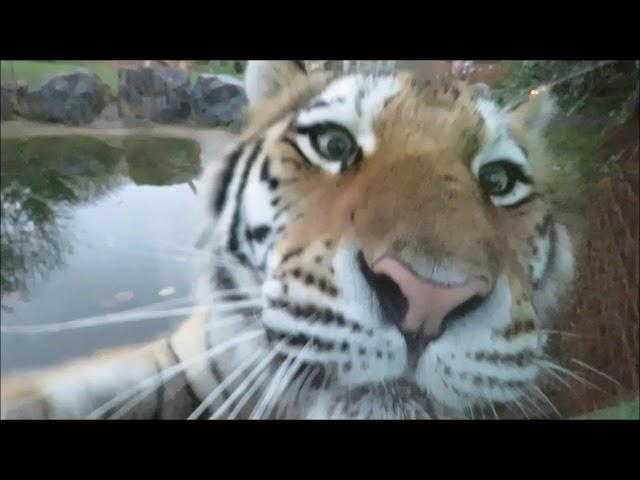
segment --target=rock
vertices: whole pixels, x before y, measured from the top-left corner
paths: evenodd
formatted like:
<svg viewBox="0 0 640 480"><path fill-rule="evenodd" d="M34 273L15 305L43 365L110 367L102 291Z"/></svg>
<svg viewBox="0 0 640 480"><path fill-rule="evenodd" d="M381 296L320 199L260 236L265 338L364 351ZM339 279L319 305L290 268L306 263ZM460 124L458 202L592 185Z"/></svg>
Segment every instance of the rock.
<svg viewBox="0 0 640 480"><path fill-rule="evenodd" d="M27 85L23 82L17 82L17 84L9 83L11 84L4 84L0 86L1 92L1 106L2 111L1 120L10 120L21 115L23 110L22 106L24 105L27 91Z"/></svg>
<svg viewBox="0 0 640 480"><path fill-rule="evenodd" d="M16 93L15 89L8 86L2 85L0 88L0 97L1 105L0 118L2 121L9 120L13 119L17 110L17 104Z"/></svg>
<svg viewBox="0 0 640 480"><path fill-rule="evenodd" d="M185 121L189 117L191 109L189 99L190 80L189 73L179 69L156 67L147 67L138 69L131 69L123 68L119 70L118 110L121 118L127 118L148 119L154 122L166 124Z"/></svg>
<svg viewBox="0 0 640 480"><path fill-rule="evenodd" d="M47 80L38 88L29 88L20 103L23 116L30 119L41 121L63 123L69 125L79 125L89 123L101 112L105 105L105 98L106 86L97 75L83 72L74 72L76 73L58 75Z"/></svg>
<svg viewBox="0 0 640 480"><path fill-rule="evenodd" d="M208 126L215 127L228 127L235 131L239 130L243 126L247 101L242 82L236 78L226 75L217 75L201 74L191 90L191 107L195 119Z"/></svg>

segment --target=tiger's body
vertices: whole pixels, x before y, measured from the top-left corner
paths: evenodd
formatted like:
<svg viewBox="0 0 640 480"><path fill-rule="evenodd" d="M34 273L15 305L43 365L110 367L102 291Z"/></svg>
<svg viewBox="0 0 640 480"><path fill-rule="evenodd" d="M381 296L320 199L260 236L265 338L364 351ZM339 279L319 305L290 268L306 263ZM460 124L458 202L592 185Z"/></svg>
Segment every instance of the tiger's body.
<svg viewBox="0 0 640 480"><path fill-rule="evenodd" d="M574 249L566 227L559 223L545 195L555 160L545 147L541 133L554 112L547 91L536 92L521 105L507 113L468 85L442 80L420 83L404 72L380 76L307 74L298 62L249 62L246 73L247 94L252 108L246 133L219 161L212 161L203 177L203 247L209 256L199 280L201 304L207 305L222 292L229 292L221 308L189 318L173 335L139 347L132 347L85 359L48 372L19 376L2 383L2 418L468 418L477 406L520 402L539 389L537 382L551 364L545 356L548 322L571 285L574 267Z"/></svg>

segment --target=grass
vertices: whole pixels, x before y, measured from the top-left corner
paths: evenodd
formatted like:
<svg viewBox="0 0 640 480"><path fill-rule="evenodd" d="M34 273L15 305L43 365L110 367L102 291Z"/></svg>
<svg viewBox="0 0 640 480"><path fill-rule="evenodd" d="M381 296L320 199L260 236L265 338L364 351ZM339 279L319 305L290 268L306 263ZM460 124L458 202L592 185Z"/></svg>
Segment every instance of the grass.
<svg viewBox="0 0 640 480"><path fill-rule="evenodd" d="M618 405L593 412L580 417L577 419L594 420L640 420L640 399L636 399Z"/></svg>
<svg viewBox="0 0 640 480"><path fill-rule="evenodd" d="M234 71L232 62L226 62L222 63L219 61L214 61L209 63L195 62L192 65L192 69L194 73L192 73L192 79L196 80L195 79L199 73L214 74L223 74L236 77L240 77L242 75Z"/></svg>
<svg viewBox="0 0 640 480"><path fill-rule="evenodd" d="M78 64L59 62L37 61L8 61L2 60L0 63L0 79L3 84L6 83L12 84L14 80L24 82L31 87L38 87L47 79L54 75L61 73L68 73L85 70L96 74L115 92L118 86L118 74L117 69L106 65L90 64Z"/></svg>
<svg viewBox="0 0 640 480"><path fill-rule="evenodd" d="M96 74L115 93L118 88L118 71L116 67L90 62L79 62L75 63L52 61L9 61L1 60L0 65L0 82L11 84L15 81L24 82L30 87L37 87L50 77L62 73L68 73L85 70ZM223 64L217 62L206 64L202 63L194 64L190 79L194 83L199 73L220 74L225 74L238 77L234 71L231 62Z"/></svg>

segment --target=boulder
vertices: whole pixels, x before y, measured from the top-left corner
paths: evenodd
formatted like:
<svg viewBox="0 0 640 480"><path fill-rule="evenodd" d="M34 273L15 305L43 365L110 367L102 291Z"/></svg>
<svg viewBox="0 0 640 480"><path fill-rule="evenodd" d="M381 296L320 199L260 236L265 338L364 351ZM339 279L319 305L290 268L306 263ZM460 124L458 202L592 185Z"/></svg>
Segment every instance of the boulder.
<svg viewBox="0 0 640 480"><path fill-rule="evenodd" d="M9 120L13 119L17 110L17 106L16 95L15 89L8 86L2 85L0 88L1 112L0 118L2 121Z"/></svg>
<svg viewBox="0 0 640 480"><path fill-rule="evenodd" d="M118 109L120 117L126 119L134 118L139 119L145 119L164 124L177 123L187 120L191 112L189 98L190 80L189 73L179 69L158 67L147 67L138 69L120 68L119 75Z"/></svg>
<svg viewBox="0 0 640 480"><path fill-rule="evenodd" d="M191 90L191 107L194 117L198 122L211 127L226 127L236 131L240 129L244 122L247 101L242 81L227 75L219 75L201 74Z"/></svg>
<svg viewBox="0 0 640 480"><path fill-rule="evenodd" d="M105 105L105 98L106 86L97 75L83 72L57 75L46 81L38 88L29 88L20 100L20 106L23 116L30 119L40 121L62 123L69 125L79 125L92 122L100 113Z"/></svg>

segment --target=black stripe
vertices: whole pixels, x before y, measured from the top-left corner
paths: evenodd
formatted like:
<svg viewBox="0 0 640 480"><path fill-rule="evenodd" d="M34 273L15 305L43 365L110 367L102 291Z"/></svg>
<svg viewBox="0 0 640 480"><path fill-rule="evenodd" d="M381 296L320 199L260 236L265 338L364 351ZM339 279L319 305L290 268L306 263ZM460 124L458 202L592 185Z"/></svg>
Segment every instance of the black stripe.
<svg viewBox="0 0 640 480"><path fill-rule="evenodd" d="M266 267L266 263L267 259L273 248L276 240L272 240L267 246L265 249L265 253L259 268L263 271L264 271Z"/></svg>
<svg viewBox="0 0 640 480"><path fill-rule="evenodd" d="M548 230L550 227L552 223L553 218L550 212L547 212L543 218L543 221L535 226L535 231L540 235L546 235Z"/></svg>
<svg viewBox="0 0 640 480"><path fill-rule="evenodd" d="M336 349L336 342L329 340L322 340L316 336L299 333L292 337L290 332L282 331L272 328L268 328L266 331L267 339L272 342L278 342L286 339L286 343L290 346L296 346L303 347L311 341L311 346L315 349L321 351L330 351Z"/></svg>
<svg viewBox="0 0 640 480"><path fill-rule="evenodd" d="M517 144L517 145L520 149L525 157L528 158L528 151L525 147L520 144Z"/></svg>
<svg viewBox="0 0 640 480"><path fill-rule="evenodd" d="M260 243L264 241L271 232L271 228L267 225L261 225L252 229L248 227L246 231L246 236L249 241L254 241Z"/></svg>
<svg viewBox="0 0 640 480"><path fill-rule="evenodd" d="M289 251L283 255L280 265L282 266L286 261L295 256L297 256L304 252L304 248L300 247Z"/></svg>
<svg viewBox="0 0 640 480"><path fill-rule="evenodd" d="M501 207L506 209L510 209L517 208L534 200L541 197L541 195L535 192L524 198L512 204L506 205L502 205Z"/></svg>
<svg viewBox="0 0 640 480"><path fill-rule="evenodd" d="M222 267L216 267L213 272L212 281L215 287L215 290L220 291L236 289L238 287L231 274L226 268ZM224 296L225 300L245 300L248 298L245 294L231 293Z"/></svg>
<svg viewBox="0 0 640 480"><path fill-rule="evenodd" d="M157 401L152 418L154 420L158 420L162 419L163 412L164 408L164 401L165 387L164 382L161 382L158 387L156 391L157 395ZM154 362L157 372L158 376L162 376L163 369L156 359Z"/></svg>
<svg viewBox="0 0 640 480"><path fill-rule="evenodd" d="M191 411L193 411L200 405L202 401L195 392L185 371L182 371L184 378L185 384L184 389L191 402L192 406ZM174 363L179 364L181 363L180 359L172 345L170 340L167 340L168 349L171 354L174 358ZM203 419L206 412L205 410L198 419Z"/></svg>
<svg viewBox="0 0 640 480"><path fill-rule="evenodd" d="M316 100L303 107L302 110L307 112L318 108L324 108L329 106L332 105L323 100Z"/></svg>
<svg viewBox="0 0 640 480"><path fill-rule="evenodd" d="M270 190L276 190L279 184L279 179L270 175L270 169L269 164L270 160L268 156L265 156L262 165L260 175L260 181L267 183Z"/></svg>
<svg viewBox="0 0 640 480"><path fill-rule="evenodd" d="M304 62L300 60L292 60L293 63L302 73L307 74L307 71Z"/></svg>
<svg viewBox="0 0 640 480"><path fill-rule="evenodd" d="M308 304L309 305L297 304L281 299L269 300L269 308L277 310L282 310L286 312L292 317L314 324L325 325L336 325L340 327L348 327L354 330L362 329L360 325L352 321L347 319L341 314L330 309Z"/></svg>
<svg viewBox="0 0 640 480"><path fill-rule="evenodd" d="M269 183L270 179L271 179L269 162L270 162L269 156L265 156L262 164L260 176L260 180L264 182Z"/></svg>
<svg viewBox="0 0 640 480"><path fill-rule="evenodd" d="M214 207L215 214L220 214L226 201L228 189L233 177L236 166L240 157L243 152L243 146L240 146L231 153L227 159L227 164L222 174L219 186L219 190L215 198Z"/></svg>
<svg viewBox="0 0 640 480"><path fill-rule="evenodd" d="M262 149L262 139L256 143L256 144L247 161L240 181L236 196L236 203L233 215L228 245L229 250L239 258L237 252L239 248L239 231L241 204L243 194L251 168Z"/></svg>
<svg viewBox="0 0 640 480"><path fill-rule="evenodd" d="M549 248L547 256L547 260L545 264L545 268L537 281L533 281L533 288L537 290L540 288L546 278L556 262L557 236L555 225L550 223L549 227ZM550 215L545 218L551 219Z"/></svg>
<svg viewBox="0 0 640 480"><path fill-rule="evenodd" d="M221 384L223 380L222 376L213 359L211 359L209 363L210 371L212 375L217 383L216 387ZM207 331L205 334L205 342L206 350L209 351L212 347L210 340L211 331ZM224 388L221 393L225 400L225 402L229 398L227 393Z"/></svg>
<svg viewBox="0 0 640 480"><path fill-rule="evenodd" d="M291 208L297 202L292 202L286 205L285 205L276 211L273 217L273 222L275 222L280 216Z"/></svg>

